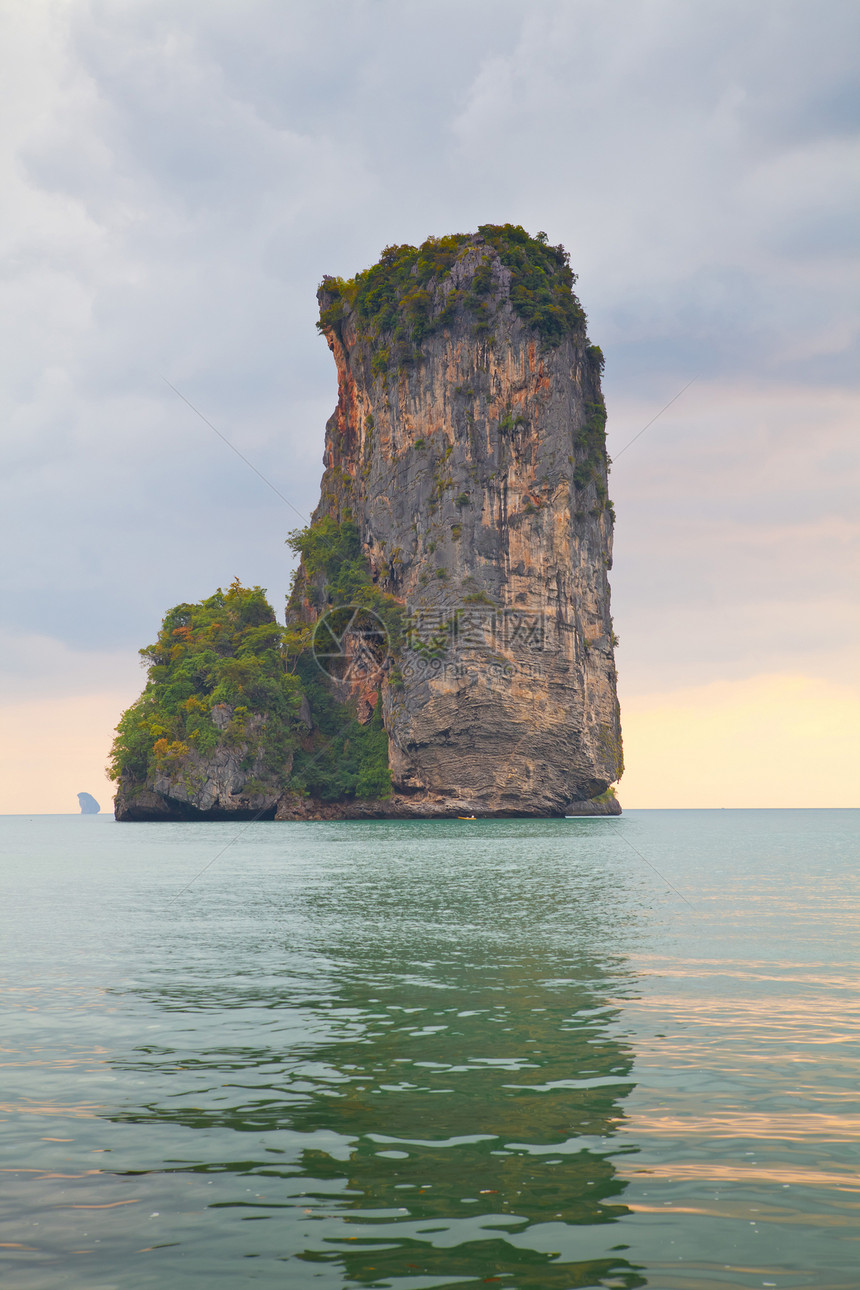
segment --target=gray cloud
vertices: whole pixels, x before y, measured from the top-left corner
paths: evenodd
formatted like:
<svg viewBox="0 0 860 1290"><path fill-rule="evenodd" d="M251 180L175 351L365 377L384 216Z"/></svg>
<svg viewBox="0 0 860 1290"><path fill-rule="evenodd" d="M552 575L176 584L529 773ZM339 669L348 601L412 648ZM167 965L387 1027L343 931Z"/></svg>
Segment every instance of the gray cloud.
<svg viewBox="0 0 860 1290"><path fill-rule="evenodd" d="M324 272L350 274L372 262L383 245L510 219L570 247L593 337L606 350L611 442L616 450L694 374L700 381L617 465L612 482L620 519L614 597L628 673L652 688L683 676L735 675L777 658L831 672L841 657L804 618L804 604L831 616L845 591L848 517L857 480L849 392L856 387L856 92L851 81L860 17L853 3L559 3L394 4L168 3L34 3L1 17L14 65L0 175L12 200L5 234L2 527L4 628L111 655L147 642L168 605L202 596L238 575L282 598L290 570L282 538L299 521L162 383L166 375L307 515L316 501L324 423L336 400L331 358L314 330L316 285ZM669 655L655 646L654 622L672 621L681 645ZM16 655L21 675L42 665L25 650Z"/></svg>

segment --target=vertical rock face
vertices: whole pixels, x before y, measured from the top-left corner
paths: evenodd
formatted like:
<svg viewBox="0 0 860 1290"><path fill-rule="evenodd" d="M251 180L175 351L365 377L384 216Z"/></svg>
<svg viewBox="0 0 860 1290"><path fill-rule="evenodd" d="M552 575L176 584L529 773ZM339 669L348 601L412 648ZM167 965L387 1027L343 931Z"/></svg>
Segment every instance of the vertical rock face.
<svg viewBox="0 0 860 1290"><path fill-rule="evenodd" d="M321 327L338 368L338 405L327 425L321 499L313 522L354 520L375 585L405 606L406 636L387 666L380 687L394 791L387 813L460 813L562 814L604 794L623 772L607 569L611 567L613 511L608 500L600 351L589 343L564 252L509 226L484 226L477 235L433 240L418 248L389 248L377 266L348 283L326 278L320 291ZM328 607L326 589L301 567L287 618L313 624ZM370 710L360 677L341 685ZM618 810L611 795L595 809Z"/></svg>

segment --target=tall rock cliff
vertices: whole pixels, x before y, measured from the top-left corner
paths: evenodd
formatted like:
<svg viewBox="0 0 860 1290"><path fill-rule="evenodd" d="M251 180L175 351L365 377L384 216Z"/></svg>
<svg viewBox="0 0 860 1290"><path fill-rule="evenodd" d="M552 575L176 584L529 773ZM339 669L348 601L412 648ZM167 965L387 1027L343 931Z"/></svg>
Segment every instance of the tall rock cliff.
<svg viewBox="0 0 860 1290"><path fill-rule="evenodd" d="M348 281L326 278L320 291L320 327L337 363L338 405L327 425L321 500L310 525L289 539L301 556L283 629L260 588L234 583L197 604L180 603L167 613L154 643L141 651L148 672L144 692L120 719L111 757L117 819L129 820L615 813L620 809L610 788L623 771L609 598L613 512L608 499L600 350L589 342L565 251L514 226L485 225L477 232L386 249L379 263Z"/></svg>
<svg viewBox="0 0 860 1290"><path fill-rule="evenodd" d="M370 665L354 666L367 631L354 633L349 647L336 619L333 636L350 660L331 685L367 721L378 697L388 741L393 796L322 809L288 792L277 811L279 819L321 814L550 814L618 810L609 788L623 772L608 574L611 565L613 512L608 498L600 349L590 344L565 251L516 227L487 225L473 235L428 240L422 247L388 247L378 264L350 281L326 278L319 293L320 325L338 368L338 405L327 425L321 499L306 540L288 611L288 626L319 639L342 597L331 563L307 558L309 535L332 544L353 525L376 593L404 608L400 640L371 640Z"/></svg>

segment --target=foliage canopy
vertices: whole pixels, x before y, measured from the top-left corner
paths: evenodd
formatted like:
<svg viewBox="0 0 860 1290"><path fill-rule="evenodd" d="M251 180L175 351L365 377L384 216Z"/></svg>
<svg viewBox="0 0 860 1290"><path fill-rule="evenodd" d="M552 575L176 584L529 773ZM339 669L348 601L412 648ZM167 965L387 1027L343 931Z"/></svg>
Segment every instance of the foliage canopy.
<svg viewBox="0 0 860 1290"><path fill-rule="evenodd" d="M418 357L416 350L425 336L450 324L460 304L473 316L475 335L491 333L493 314L493 261L496 257L510 273L510 301L517 315L538 333L545 348L556 347L566 335L584 324L584 313L573 291L575 279L564 247L548 245L545 233L532 238L520 225L480 225L477 235L458 234L428 239L418 247L407 244L385 247L378 263L348 280L328 276L322 281L323 303L318 328L340 327L349 305L361 339L375 343L374 370L383 370L393 361L409 364ZM468 290L436 291L449 275L460 253L472 244L482 253Z"/></svg>
<svg viewBox="0 0 860 1290"><path fill-rule="evenodd" d="M287 539L289 547L302 558L303 586L316 603L335 605L357 605L375 612L387 627L390 648L396 650L402 641L403 619L402 608L395 598L383 592L374 584L362 549L358 527L350 518L339 522L329 514L315 521L305 528L294 530ZM295 597L299 587L297 580L291 604L294 609L298 608Z"/></svg>
<svg viewBox="0 0 860 1290"><path fill-rule="evenodd" d="M200 604L180 604L167 613L155 643L139 651L147 666L147 683L140 698L121 716L108 770L114 780L124 771L140 782L150 781L156 770L194 750L203 755L212 753L220 742L237 745L248 741L247 722L252 714L264 718L254 740L264 755L266 768L274 774L285 762L293 745L289 727L301 701L299 682L285 671L281 629L261 587L246 588L236 579L225 593L221 589ZM223 704L230 709L229 722L216 725L212 711Z"/></svg>
<svg viewBox="0 0 860 1290"><path fill-rule="evenodd" d="M263 774L272 785L334 801L353 796L375 798L391 793L387 742L378 700L372 720L362 727L350 706L337 701L309 651L306 633L281 629L261 587L245 588L238 581L198 604L180 604L167 613L155 643L139 651L147 664L147 682L141 697L124 713L118 725L109 766L111 778L126 776L135 784L152 786L157 770L180 768L192 750L205 758L222 745L243 748L243 759L250 767L262 752ZM324 520L292 535L290 541L312 575L322 574L337 603L364 603L387 614L394 634L400 629L394 601L373 587L355 524ZM298 719L303 700L307 700L314 730L309 734ZM286 766L292 752L294 770L286 783Z"/></svg>

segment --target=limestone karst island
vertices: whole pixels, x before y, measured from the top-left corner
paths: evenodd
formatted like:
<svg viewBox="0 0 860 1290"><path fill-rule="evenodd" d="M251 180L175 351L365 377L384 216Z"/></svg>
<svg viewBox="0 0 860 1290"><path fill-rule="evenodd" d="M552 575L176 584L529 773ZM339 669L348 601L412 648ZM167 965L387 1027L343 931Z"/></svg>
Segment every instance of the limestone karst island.
<svg viewBox="0 0 860 1290"><path fill-rule="evenodd" d="M608 574L612 559L613 509L608 497L601 350L590 343L566 251L513 225L484 225L475 233L386 248L377 264L348 281L326 277L319 290L320 324L338 370L338 404L326 427L321 497L309 526L288 538L299 560L282 627L262 590L235 583L198 604L180 604L167 614L155 643L143 650L149 677L142 696L120 719L112 754L118 820L525 816L618 813L613 787L623 771Z"/></svg>

